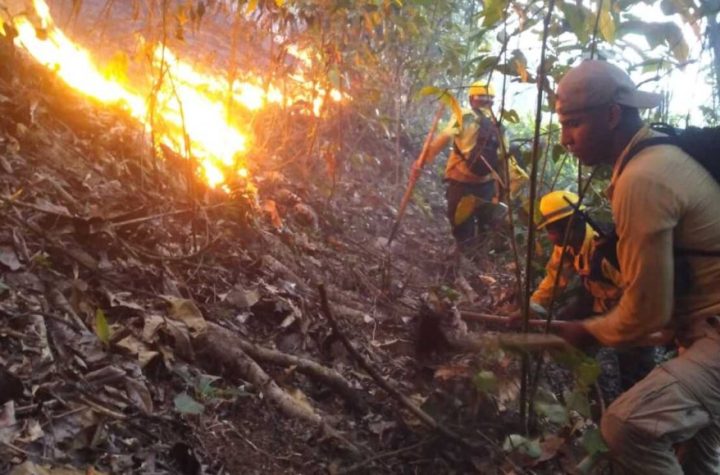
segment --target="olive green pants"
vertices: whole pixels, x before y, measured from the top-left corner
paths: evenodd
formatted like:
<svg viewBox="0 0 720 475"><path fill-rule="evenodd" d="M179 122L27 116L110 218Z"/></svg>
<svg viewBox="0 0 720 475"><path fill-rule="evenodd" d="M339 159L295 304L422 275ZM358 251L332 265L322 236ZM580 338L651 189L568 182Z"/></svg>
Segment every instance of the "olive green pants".
<svg viewBox="0 0 720 475"><path fill-rule="evenodd" d="M620 396L607 410L601 421L602 434L608 446L616 473L626 473L636 475L712 474L720 473L718 451L720 444L720 334L709 325L705 335L696 340L677 357L657 367L646 377ZM681 448L676 456L676 448Z"/></svg>

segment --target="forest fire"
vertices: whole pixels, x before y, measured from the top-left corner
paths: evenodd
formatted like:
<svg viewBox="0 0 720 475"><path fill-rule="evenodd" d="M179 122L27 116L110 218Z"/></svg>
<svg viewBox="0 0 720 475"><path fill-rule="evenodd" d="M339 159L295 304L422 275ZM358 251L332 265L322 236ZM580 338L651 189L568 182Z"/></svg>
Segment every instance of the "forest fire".
<svg viewBox="0 0 720 475"><path fill-rule="evenodd" d="M217 187L227 182L233 173L243 178L249 175L245 158L252 143L252 133L230 116L229 102L239 104L248 111L257 111L269 103L289 105L301 100L312 105L312 114L319 115L326 97L339 102L343 96L336 90L326 91L305 80L301 72L290 77L301 86L302 92L290 95L271 85L261 86L262 81L248 82L234 81L231 88L226 76L202 72L192 65L179 59L175 53L163 45L156 46L152 53L152 68L155 72L153 92L140 90L125 78L115 77L105 72L93 61L90 52L73 42L54 23L45 0L34 0L34 5L43 33L38 33L37 25L25 16L15 17L14 24L18 34L14 42L41 63L55 70L58 76L71 87L102 103L120 105L154 134L155 139L183 157L193 157L200 165L200 173L209 186Z"/></svg>

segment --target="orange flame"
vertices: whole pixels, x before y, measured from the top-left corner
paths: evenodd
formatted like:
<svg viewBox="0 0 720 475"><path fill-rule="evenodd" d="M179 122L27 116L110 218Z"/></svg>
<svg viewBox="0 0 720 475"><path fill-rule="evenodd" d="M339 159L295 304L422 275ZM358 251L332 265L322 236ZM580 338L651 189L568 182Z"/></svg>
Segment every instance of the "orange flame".
<svg viewBox="0 0 720 475"><path fill-rule="evenodd" d="M56 70L58 76L71 87L103 103L121 105L135 118L148 128L153 127L161 142L182 156L194 156L202 166L201 174L210 187L216 187L226 182L228 171L244 178L249 175L243 159L252 141L249 131L243 130L228 117L227 96L232 89L232 100L252 112L270 103L287 105L298 101L312 103L313 114L319 115L325 98L340 102L344 96L337 90L327 91L309 84L300 73L293 77L304 89L287 99L279 89L271 85L261 86L262 81L233 82L232 88L224 76L201 72L188 63L181 60L167 47L157 46L153 52L153 66L164 73L162 82L155 98L153 111L154 123L150 124L150 104L148 96L119 80L102 73L94 63L89 52L71 41L54 23L45 0L33 0L35 10L47 34L39 39L34 25L28 18L21 16L13 20L18 33L15 42L41 63ZM310 60L306 53L302 53L305 65ZM292 50L299 56L300 50Z"/></svg>

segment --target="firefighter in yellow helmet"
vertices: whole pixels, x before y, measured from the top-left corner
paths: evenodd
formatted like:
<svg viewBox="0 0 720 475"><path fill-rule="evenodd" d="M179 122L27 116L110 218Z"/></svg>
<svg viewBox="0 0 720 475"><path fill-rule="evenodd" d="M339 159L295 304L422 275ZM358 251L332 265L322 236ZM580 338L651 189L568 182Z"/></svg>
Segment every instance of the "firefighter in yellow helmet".
<svg viewBox="0 0 720 475"><path fill-rule="evenodd" d="M568 191L553 191L542 197L539 206L541 218L536 227L545 230L553 246L553 252L546 266L546 275L530 298L533 308L538 314L546 311L550 305L556 280L558 286L554 298L559 298L575 274L579 277L585 292L585 299L580 298L580 304L567 308L562 317L574 318L578 315L598 315L606 312L616 305L622 294L623 285L616 252L616 240L612 229L603 230L603 237L591 226L584 208L577 206L579 199L576 194ZM618 395L618 389L625 390L644 377L654 366L654 348L635 348L627 351L602 350L607 353L598 359L606 361L610 358L617 361L616 369L609 372L619 372L619 387L607 389L617 383L607 383L608 379L601 374L601 386L608 402ZM565 254L561 267L561 257L563 253L563 242L567 231ZM585 302L588 308L582 308ZM603 372L607 376L608 369Z"/></svg>
<svg viewBox="0 0 720 475"><path fill-rule="evenodd" d="M558 283L556 297L560 297L561 293L567 286L573 274L579 275L584 287L592 298L592 312L598 314L607 311L615 305L621 296L622 282L613 243L609 245L607 251L601 256L598 236L581 213L576 212L575 206L578 202L578 195L568 191L552 191L541 198L539 208L541 219L536 227L546 230L548 238L553 245L553 251L546 268L546 275L532 296L531 301L542 308L548 309L557 277ZM567 238L562 272L560 270L560 262L563 251L563 239L567 230Z"/></svg>
<svg viewBox="0 0 720 475"><path fill-rule="evenodd" d="M468 90L470 110L464 110L462 126L455 121L439 133L429 147L426 162L431 163L440 152L452 142L452 147L445 171L447 214L456 242L461 246L469 242L485 228L500 220L505 214L506 206L498 202L499 190L497 180L504 175L504 168L500 163L501 152L500 147L501 133L492 117L492 109L495 93L494 88L485 81L479 81L472 84ZM511 189L518 189L520 182L527 180L527 176L513 158L509 163L511 172Z"/></svg>

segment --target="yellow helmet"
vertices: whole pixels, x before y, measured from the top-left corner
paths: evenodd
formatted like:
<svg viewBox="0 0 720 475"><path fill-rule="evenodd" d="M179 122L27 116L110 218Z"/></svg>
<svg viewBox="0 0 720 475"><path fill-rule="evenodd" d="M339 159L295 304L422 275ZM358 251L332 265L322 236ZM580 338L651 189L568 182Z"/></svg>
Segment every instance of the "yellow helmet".
<svg viewBox="0 0 720 475"><path fill-rule="evenodd" d="M568 191L559 190L548 193L540 199L539 210L542 217L537 226L540 230L549 224L571 216L574 212L574 208L569 204L577 205L579 198L576 194ZM585 209L582 205L579 209Z"/></svg>
<svg viewBox="0 0 720 475"><path fill-rule="evenodd" d="M495 96L495 91L493 86L486 81L475 81L470 87L468 93L469 96L484 95L491 96Z"/></svg>

